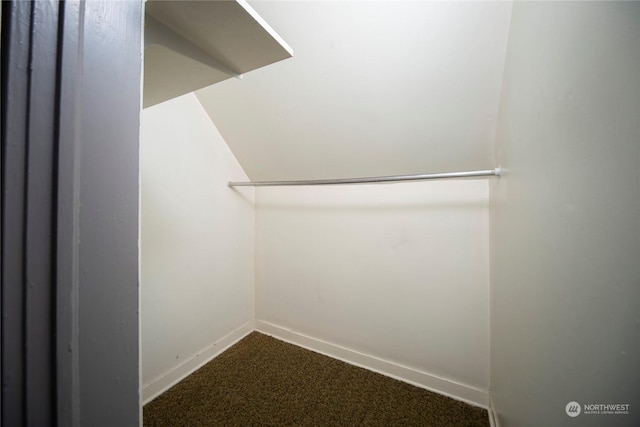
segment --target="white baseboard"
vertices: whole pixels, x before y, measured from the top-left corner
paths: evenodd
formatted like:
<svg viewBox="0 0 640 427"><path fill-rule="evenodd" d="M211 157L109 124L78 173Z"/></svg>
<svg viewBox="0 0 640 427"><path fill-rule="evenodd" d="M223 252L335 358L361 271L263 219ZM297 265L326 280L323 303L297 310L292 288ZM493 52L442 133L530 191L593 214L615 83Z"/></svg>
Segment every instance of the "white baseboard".
<svg viewBox="0 0 640 427"><path fill-rule="evenodd" d="M249 334L255 330L253 319L201 350L178 365L166 372L151 380L143 386L142 400L144 404L148 403L191 374L220 354Z"/></svg>
<svg viewBox="0 0 640 427"><path fill-rule="evenodd" d="M255 330L293 344L328 356L411 384L488 410L491 427L499 427L488 392L481 389L404 366L299 333L265 321L251 320L203 349L173 368L143 385L142 401L145 405L191 374L249 334Z"/></svg>
<svg viewBox="0 0 640 427"><path fill-rule="evenodd" d="M423 372L350 349L305 335L265 321L256 320L255 327L257 331L281 340L343 361L411 384L488 410L489 400L488 391Z"/></svg>
<svg viewBox="0 0 640 427"><path fill-rule="evenodd" d="M489 405L488 409L489 417L490 427L500 427L499 421L496 413L494 405L493 400L489 394Z"/></svg>

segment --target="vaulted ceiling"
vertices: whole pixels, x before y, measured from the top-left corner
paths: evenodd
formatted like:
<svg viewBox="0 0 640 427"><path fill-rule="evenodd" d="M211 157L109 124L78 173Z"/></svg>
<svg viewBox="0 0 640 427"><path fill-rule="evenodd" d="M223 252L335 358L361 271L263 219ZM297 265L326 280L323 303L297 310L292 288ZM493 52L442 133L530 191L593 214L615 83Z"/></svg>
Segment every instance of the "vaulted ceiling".
<svg viewBox="0 0 640 427"><path fill-rule="evenodd" d="M231 79L198 91L197 96L250 178L254 180L331 178L456 171L493 168L492 146L501 87L511 11L511 2L335 1L261 1L249 3L294 50L294 57L245 74L242 79Z"/></svg>

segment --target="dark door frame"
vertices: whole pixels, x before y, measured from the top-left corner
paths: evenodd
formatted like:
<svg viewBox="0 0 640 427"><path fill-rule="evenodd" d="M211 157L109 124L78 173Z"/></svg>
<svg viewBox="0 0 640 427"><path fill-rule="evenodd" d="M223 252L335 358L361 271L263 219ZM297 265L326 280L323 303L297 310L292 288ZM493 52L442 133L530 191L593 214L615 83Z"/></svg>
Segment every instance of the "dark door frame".
<svg viewBox="0 0 640 427"><path fill-rule="evenodd" d="M20 0L2 3L2 215L1 277L2 341L2 426L132 426L140 423L138 311L138 157L142 51L142 0L118 1L100 0L84 1Z"/></svg>

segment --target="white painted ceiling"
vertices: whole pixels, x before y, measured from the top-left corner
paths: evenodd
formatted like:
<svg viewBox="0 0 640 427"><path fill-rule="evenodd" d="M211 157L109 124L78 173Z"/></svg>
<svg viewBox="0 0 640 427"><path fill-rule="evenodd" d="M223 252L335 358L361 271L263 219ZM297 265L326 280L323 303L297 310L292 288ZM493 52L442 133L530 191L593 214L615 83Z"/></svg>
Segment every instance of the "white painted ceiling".
<svg viewBox="0 0 640 427"><path fill-rule="evenodd" d="M456 171L493 168L492 147L504 65L511 11L511 2L341 1L296 1L278 2L263 1L249 3L294 50L294 57L246 74L242 80L231 79L198 91L197 96L247 173L252 180L313 179Z"/></svg>

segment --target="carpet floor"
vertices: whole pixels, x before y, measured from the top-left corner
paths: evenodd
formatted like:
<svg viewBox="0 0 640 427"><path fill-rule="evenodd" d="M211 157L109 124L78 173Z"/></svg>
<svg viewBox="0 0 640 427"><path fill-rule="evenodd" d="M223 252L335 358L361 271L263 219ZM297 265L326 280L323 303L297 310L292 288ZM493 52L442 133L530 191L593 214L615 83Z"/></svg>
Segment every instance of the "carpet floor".
<svg viewBox="0 0 640 427"><path fill-rule="evenodd" d="M212 426L388 426L481 427L489 426L487 411L296 346L259 333L253 332L171 389L143 407L143 426L181 427Z"/></svg>

